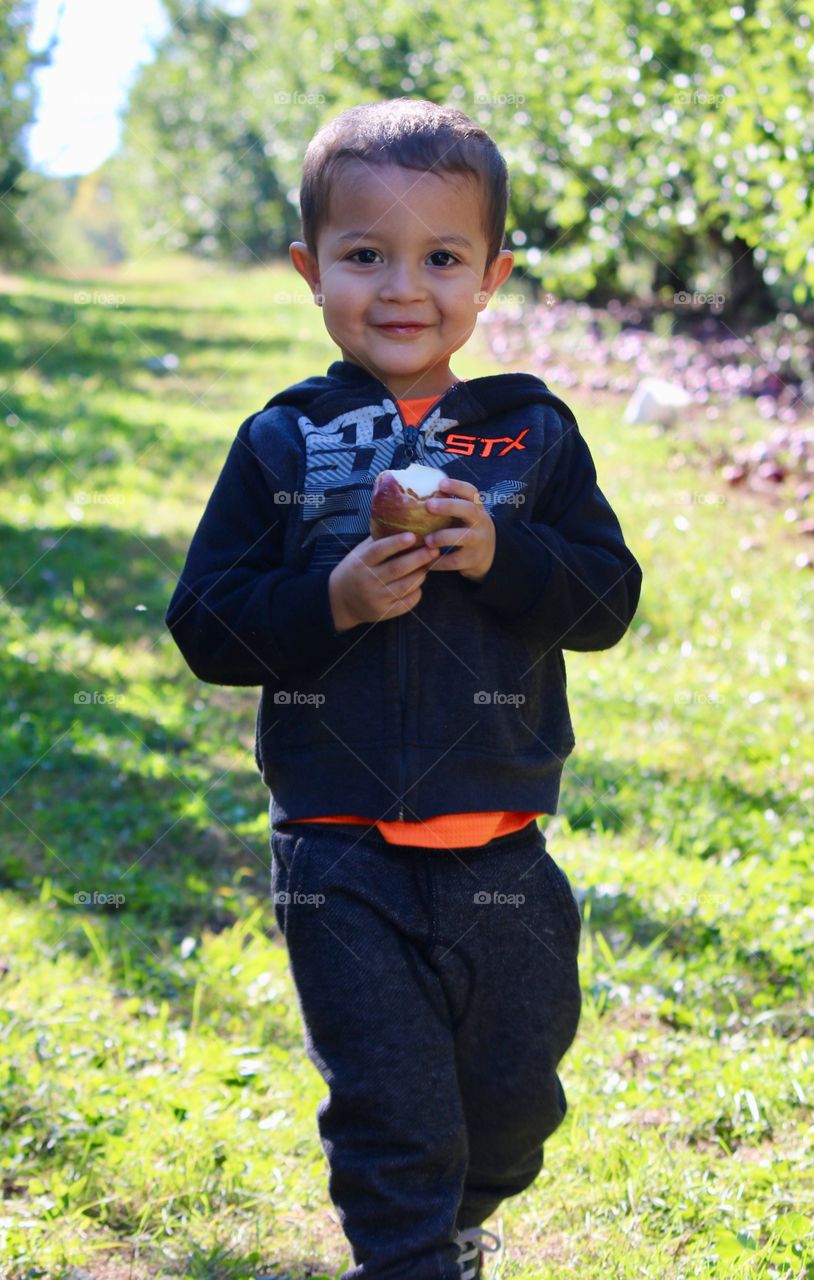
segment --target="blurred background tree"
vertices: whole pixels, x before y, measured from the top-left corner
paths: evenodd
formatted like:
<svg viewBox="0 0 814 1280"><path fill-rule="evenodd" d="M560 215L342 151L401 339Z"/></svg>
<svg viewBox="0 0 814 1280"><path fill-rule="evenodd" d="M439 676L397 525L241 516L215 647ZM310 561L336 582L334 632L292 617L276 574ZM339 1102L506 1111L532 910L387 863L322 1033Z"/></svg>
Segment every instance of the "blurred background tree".
<svg viewBox="0 0 814 1280"><path fill-rule="evenodd" d="M325 119L352 103L399 95L424 97L458 106L490 130L506 156L513 180L507 237L531 294L545 290L601 304L611 296L650 295L669 301L680 290L725 295L724 314L752 321L809 300L814 286L814 121L809 106L814 88L813 1L754 0L722 8L717 0L661 0L648 6L580 0L558 7L516 0L510 24L493 0L389 1L355 0L340 11L326 0L256 0L240 15L199 0L164 0L172 26L131 90L120 151L100 170L101 190L111 192L117 223L100 242L107 253L176 250L247 264L283 254L299 232L296 183L306 142Z"/></svg>
<svg viewBox="0 0 814 1280"><path fill-rule="evenodd" d="M25 224L19 215L20 206L33 187L35 179L28 173L24 142L24 131L33 118L36 105L33 75L37 67L49 64L53 44L36 55L31 51L29 40L33 17L33 3L29 0L18 1L0 7L0 254L5 261L30 262L44 250L26 230Z"/></svg>

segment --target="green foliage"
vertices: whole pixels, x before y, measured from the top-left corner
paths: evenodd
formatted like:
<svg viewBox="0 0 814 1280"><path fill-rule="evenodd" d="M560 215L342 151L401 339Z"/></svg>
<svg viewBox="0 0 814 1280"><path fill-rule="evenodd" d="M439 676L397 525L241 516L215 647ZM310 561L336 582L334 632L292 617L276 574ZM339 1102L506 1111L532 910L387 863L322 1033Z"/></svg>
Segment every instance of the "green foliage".
<svg viewBox="0 0 814 1280"><path fill-rule="evenodd" d="M770 306L768 284L786 288L801 305L814 285L811 112L813 0L787 7L782 0L756 0L722 9L715 0L663 0L649 7L592 0L542 7L534 0L517 0L510 24L492 0L449 3L359 0L340 9L324 0L255 0L239 17L206 6L169 5L176 24L134 88L127 117L124 150L115 170L133 250L159 246L248 261L283 252L298 233L296 194L302 152L316 127L349 104L381 97L418 96L459 106L489 129L506 155L512 177L510 240L529 279L558 294L602 296L621 289L622 267L643 263L655 289L668 297L686 287L724 294L729 312Z"/></svg>
<svg viewBox="0 0 814 1280"><path fill-rule="evenodd" d="M27 192L19 207L19 216L24 225L27 238L35 250L39 266L59 266L69 273L73 270L121 261L125 255L121 243L118 215L103 165L95 171L78 177L51 177L38 173L29 173L26 178Z"/></svg>
<svg viewBox="0 0 814 1280"><path fill-rule="evenodd" d="M16 0L0 9L0 254L5 259L19 262L30 260L36 253L36 246L26 237L24 224L18 217L19 204L26 192L25 174L27 165L23 142L24 130L34 116L35 100L32 76L37 67L48 64L52 47L34 56L29 49L28 39L33 19L33 0Z"/></svg>
<svg viewBox="0 0 814 1280"><path fill-rule="evenodd" d="M308 137L319 122L316 104L293 111L290 128L277 132L273 122L286 116L287 108L278 104L298 90L297 63L286 54L277 72L268 62L269 46L281 52L292 44L291 14L268 6L243 17L221 18L210 8L182 12L154 62L145 67L132 92L126 119L122 156L108 167L122 213L126 243L135 253L157 247L198 252L252 263L282 249L297 234L298 214L288 195Z"/></svg>

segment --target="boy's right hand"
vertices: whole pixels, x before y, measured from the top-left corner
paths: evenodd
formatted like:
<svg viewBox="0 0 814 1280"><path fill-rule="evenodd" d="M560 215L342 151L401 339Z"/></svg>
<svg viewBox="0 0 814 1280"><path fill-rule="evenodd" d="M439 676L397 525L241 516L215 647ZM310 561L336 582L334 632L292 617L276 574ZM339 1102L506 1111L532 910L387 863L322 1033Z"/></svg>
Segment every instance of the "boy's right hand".
<svg viewBox="0 0 814 1280"><path fill-rule="evenodd" d="M440 553L440 549L426 546L423 542L416 547L416 535L410 535L410 541L402 541L405 535L397 534L375 540L370 536L351 550L334 568L329 577L329 595L336 631L343 632L363 622L373 622L396 617L415 607L421 597L421 588L429 566Z"/></svg>

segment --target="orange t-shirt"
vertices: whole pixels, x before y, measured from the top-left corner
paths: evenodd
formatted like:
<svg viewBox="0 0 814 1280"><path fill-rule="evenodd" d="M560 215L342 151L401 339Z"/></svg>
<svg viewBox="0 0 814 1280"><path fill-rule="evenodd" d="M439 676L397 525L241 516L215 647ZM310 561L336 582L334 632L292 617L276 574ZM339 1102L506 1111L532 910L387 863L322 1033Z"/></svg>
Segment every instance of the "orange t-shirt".
<svg viewBox="0 0 814 1280"><path fill-rule="evenodd" d="M538 815L534 813L489 811L483 812L443 814L421 822L375 821L375 825L385 839L390 843L432 848L448 848L478 846L522 828ZM425 415L440 396L431 396L397 401L398 408L405 422L415 426ZM345 823L371 825L372 819L351 815L286 820L292 822Z"/></svg>

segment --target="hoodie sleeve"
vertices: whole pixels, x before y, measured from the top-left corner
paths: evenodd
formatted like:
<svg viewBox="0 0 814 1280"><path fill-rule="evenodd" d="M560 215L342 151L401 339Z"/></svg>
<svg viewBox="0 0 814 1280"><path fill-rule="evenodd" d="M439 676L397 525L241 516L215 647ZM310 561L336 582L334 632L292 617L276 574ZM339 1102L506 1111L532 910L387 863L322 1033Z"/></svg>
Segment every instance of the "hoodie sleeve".
<svg viewBox="0 0 814 1280"><path fill-rule="evenodd" d="M590 451L575 422L562 422L556 460L535 502L531 521L495 521L496 540L494 561L484 578L472 585L474 599L508 619L524 622L547 646L582 651L596 651L612 647L623 637L637 611L642 581L642 569L626 545L618 519L597 484L596 470Z"/></svg>
<svg viewBox="0 0 814 1280"><path fill-rule="evenodd" d="M305 575L284 566L284 534L292 496L296 492L299 459L293 444L282 429L274 432L275 447L269 459L261 459L253 447L251 430L256 414L242 422L195 532L164 620L192 672L201 680L219 685L242 686L284 684L309 676L336 659L358 639L359 627L340 633L335 630L328 591L329 570ZM289 495L287 502L274 501L278 493Z"/></svg>

